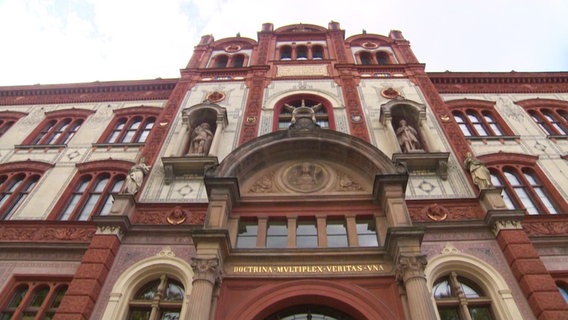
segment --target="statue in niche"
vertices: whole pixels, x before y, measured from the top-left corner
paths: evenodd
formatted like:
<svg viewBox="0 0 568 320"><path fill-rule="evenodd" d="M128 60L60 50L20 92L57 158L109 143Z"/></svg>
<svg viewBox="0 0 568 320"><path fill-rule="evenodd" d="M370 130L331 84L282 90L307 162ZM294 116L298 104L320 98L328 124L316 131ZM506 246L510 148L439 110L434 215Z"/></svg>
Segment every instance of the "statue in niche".
<svg viewBox="0 0 568 320"><path fill-rule="evenodd" d="M210 127L209 123L203 122L195 128L191 134L191 138L190 143L188 154L191 155L206 155L210 152L211 143L213 139L213 134Z"/></svg>
<svg viewBox="0 0 568 320"><path fill-rule="evenodd" d="M144 176L149 173L150 167L145 164L145 158L141 158L138 164L135 165L130 168L124 184L125 184L123 193L127 194L131 194L133 195L137 193L141 186L143 181Z"/></svg>
<svg viewBox="0 0 568 320"><path fill-rule="evenodd" d="M408 153L420 150L420 143L418 139L418 133L413 127L408 125L406 120L402 119L399 123L399 127L396 129L396 133L399 145L404 153Z"/></svg>
<svg viewBox="0 0 568 320"><path fill-rule="evenodd" d="M478 186L480 190L484 189L488 189L493 187L491 180L491 176L489 171L486 167L485 164L473 156L471 152L467 152L464 162L465 167L470 171L473 182Z"/></svg>

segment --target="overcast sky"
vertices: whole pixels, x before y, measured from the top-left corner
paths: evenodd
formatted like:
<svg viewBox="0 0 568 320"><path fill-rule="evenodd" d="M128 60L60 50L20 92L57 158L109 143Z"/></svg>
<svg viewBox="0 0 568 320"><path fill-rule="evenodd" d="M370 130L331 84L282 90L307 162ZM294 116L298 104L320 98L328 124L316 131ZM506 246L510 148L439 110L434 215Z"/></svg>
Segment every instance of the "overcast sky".
<svg viewBox="0 0 568 320"><path fill-rule="evenodd" d="M426 64L426 71L568 71L568 1L564 0L394 0L388 1L372 0L95 0L0 0L0 85L21 85L166 78L179 78L179 69L185 67L201 35L212 34L216 40L233 36L238 32L244 37L255 39L263 23L272 22L275 28L298 23L314 24L326 27L331 20L339 22L347 37L360 33L364 29L369 33L387 35L391 29L401 30L420 61Z"/></svg>

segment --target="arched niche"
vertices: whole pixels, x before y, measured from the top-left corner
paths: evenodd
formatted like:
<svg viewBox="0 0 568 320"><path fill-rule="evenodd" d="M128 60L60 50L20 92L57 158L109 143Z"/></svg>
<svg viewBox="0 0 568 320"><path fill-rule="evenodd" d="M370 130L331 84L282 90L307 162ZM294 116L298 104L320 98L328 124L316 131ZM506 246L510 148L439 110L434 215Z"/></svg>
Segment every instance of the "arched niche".
<svg viewBox="0 0 568 320"><path fill-rule="evenodd" d="M392 142L392 147L391 151L393 160L404 164L409 171L435 171L443 180L447 179L447 164L449 156L449 152L441 152L441 144L429 128L427 124L426 113L426 106L417 102L403 98L399 96L382 105L381 108L380 121L386 129L386 132Z"/></svg>
<svg viewBox="0 0 568 320"><path fill-rule="evenodd" d="M179 146L173 157L162 157L165 174L165 183L168 184L172 182L175 176L179 176L187 174L198 175L203 175L204 168L209 165L214 165L218 163L217 154L223 133L228 124L227 113L225 108L209 101L207 101L182 110L182 129L175 140L175 144Z"/></svg>

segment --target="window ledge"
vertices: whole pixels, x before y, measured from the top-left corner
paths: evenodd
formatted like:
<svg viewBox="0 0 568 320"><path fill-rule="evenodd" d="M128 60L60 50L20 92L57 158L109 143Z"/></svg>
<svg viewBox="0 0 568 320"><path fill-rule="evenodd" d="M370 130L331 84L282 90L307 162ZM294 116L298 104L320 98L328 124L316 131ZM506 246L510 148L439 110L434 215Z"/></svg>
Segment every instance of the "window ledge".
<svg viewBox="0 0 568 320"><path fill-rule="evenodd" d="M137 142L139 143L93 143L92 146L95 147L99 148L118 147L137 147L144 146L145 143L141 143Z"/></svg>
<svg viewBox="0 0 568 320"><path fill-rule="evenodd" d="M547 135L547 138L550 139L560 140L564 140L568 139L568 135Z"/></svg>
<svg viewBox="0 0 568 320"><path fill-rule="evenodd" d="M67 144L38 144L34 145L32 144L30 145L15 145L15 148L18 149L62 149L67 147Z"/></svg>
<svg viewBox="0 0 568 320"><path fill-rule="evenodd" d="M512 135L514 136L508 135L503 135L499 136L472 136L466 137L467 139L472 140L480 141L483 140L515 140L520 139L520 136L518 135Z"/></svg>

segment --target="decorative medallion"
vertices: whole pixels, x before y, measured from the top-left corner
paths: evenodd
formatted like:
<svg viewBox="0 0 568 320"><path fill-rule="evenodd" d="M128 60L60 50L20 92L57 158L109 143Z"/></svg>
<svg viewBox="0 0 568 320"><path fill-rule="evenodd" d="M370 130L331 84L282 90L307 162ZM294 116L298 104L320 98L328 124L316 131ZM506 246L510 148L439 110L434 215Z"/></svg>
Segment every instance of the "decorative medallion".
<svg viewBox="0 0 568 320"><path fill-rule="evenodd" d="M441 114L440 119L444 122L448 122L450 119L450 117L446 114L442 115Z"/></svg>
<svg viewBox="0 0 568 320"><path fill-rule="evenodd" d="M181 224L186 221L187 215L188 215L186 211L181 208L180 206L176 206L168 215L166 219L169 224L173 225L177 225Z"/></svg>
<svg viewBox="0 0 568 320"><path fill-rule="evenodd" d="M241 50L241 46L234 44L233 44L226 46L224 49L225 51L230 53L237 52Z"/></svg>
<svg viewBox="0 0 568 320"><path fill-rule="evenodd" d="M392 99L396 98L400 96L400 92L395 89L394 89L391 87L388 88L383 90L382 89L381 94L382 96L388 99Z"/></svg>
<svg viewBox="0 0 568 320"><path fill-rule="evenodd" d="M378 48L379 45L377 43L368 41L362 44L362 48L363 47L367 49L373 49Z"/></svg>
<svg viewBox="0 0 568 320"><path fill-rule="evenodd" d="M444 207L437 204L433 204L433 205L428 206L423 209L422 212L425 213L428 218L434 221L443 221L447 219L448 215L448 211L449 210Z"/></svg>
<svg viewBox="0 0 568 320"><path fill-rule="evenodd" d="M357 122L356 123L361 121L362 120L362 116L357 114L358 115L351 115L351 118L353 122Z"/></svg>
<svg viewBox="0 0 568 320"><path fill-rule="evenodd" d="M284 177L283 182L285 186L297 192L301 192L305 193L318 191L326 185L329 179L329 175L327 171L323 166L310 162L304 162L300 163L297 163L287 168L284 172L283 177Z"/></svg>
<svg viewBox="0 0 568 320"><path fill-rule="evenodd" d="M257 119L255 119L257 118L253 116L249 116L249 118L248 116L246 120L247 122L248 123L255 123Z"/></svg>
<svg viewBox="0 0 568 320"><path fill-rule="evenodd" d="M207 96L207 100L213 103L216 103L224 100L226 96L223 92L218 91L214 91L214 92L208 94Z"/></svg>

